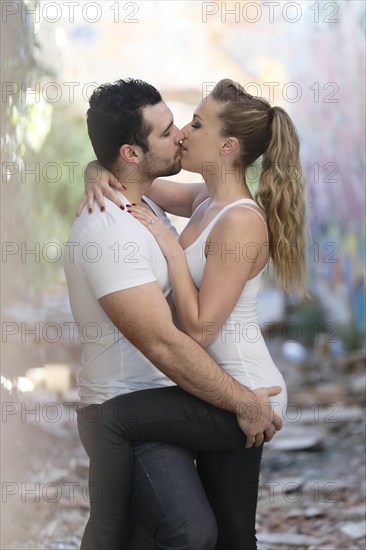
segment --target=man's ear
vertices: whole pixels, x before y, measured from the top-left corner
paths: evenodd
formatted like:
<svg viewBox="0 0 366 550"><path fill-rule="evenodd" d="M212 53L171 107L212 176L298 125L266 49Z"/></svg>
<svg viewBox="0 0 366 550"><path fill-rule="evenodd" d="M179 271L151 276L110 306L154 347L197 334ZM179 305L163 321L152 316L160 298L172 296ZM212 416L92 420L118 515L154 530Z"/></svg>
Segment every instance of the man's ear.
<svg viewBox="0 0 366 550"><path fill-rule="evenodd" d="M225 156L233 153L238 151L239 147L239 142L237 138L235 137L229 137L227 138L226 138L224 143L221 146L220 151L221 155Z"/></svg>
<svg viewBox="0 0 366 550"><path fill-rule="evenodd" d="M141 153L141 151L139 147L134 146L127 144L125 144L120 147L119 152L120 157L125 161L129 163L136 164L140 161Z"/></svg>

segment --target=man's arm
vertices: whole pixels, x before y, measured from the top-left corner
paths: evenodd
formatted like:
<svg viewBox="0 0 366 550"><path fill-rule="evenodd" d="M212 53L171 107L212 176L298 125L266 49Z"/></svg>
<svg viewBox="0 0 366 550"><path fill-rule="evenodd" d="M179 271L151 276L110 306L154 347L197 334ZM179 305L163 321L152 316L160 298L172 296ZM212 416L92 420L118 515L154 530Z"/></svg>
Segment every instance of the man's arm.
<svg viewBox="0 0 366 550"><path fill-rule="evenodd" d="M273 436L273 422L277 430L281 428L281 420L273 413L268 396L280 394L281 388L277 387L267 388L256 394L239 383L228 374L194 341L175 327L172 321L170 309L159 286L156 281L128 289L115 292L98 299L105 312L122 334L128 338L158 369L189 393L215 406L232 412L237 415L240 427L247 437L247 447L258 446L265 440L269 441Z"/></svg>

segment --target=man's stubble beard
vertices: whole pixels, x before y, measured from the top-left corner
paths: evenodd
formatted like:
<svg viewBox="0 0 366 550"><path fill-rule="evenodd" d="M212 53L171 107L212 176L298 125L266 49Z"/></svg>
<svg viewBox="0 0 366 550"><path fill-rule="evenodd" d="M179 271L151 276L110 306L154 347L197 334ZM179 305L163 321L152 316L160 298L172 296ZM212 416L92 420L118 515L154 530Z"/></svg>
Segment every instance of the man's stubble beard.
<svg viewBox="0 0 366 550"><path fill-rule="evenodd" d="M169 176L174 175L180 172L181 168L180 163L180 159L177 155L174 159L169 159L161 157L151 152L146 152L144 158L144 159L140 166L141 169L147 178L151 178L154 179L160 177L165 177Z"/></svg>

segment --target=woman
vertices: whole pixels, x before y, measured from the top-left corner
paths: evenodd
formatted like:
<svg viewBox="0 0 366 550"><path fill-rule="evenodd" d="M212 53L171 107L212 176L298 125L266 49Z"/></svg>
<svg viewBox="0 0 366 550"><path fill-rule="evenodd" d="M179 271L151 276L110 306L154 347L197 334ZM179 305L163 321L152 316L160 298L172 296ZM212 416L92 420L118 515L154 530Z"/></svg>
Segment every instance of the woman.
<svg viewBox="0 0 366 550"><path fill-rule="evenodd" d="M300 180L299 141L290 117L279 107L271 108L267 101L251 96L230 80L222 80L196 110L192 122L183 129L182 168L202 174L208 190L203 191L201 186L187 186L156 179L148 196L162 208L174 214L193 216L177 242L166 228L145 209L131 205L128 210L154 234L167 259L174 300L182 329L204 347L222 367L241 383L252 389L272 385L282 386L282 393L274 399L278 407L274 411L282 415L286 404L286 393L284 381L269 354L259 329L256 308L262 273L271 257L277 278L286 291L303 293L305 285L305 212L303 188ZM162 425L146 435L151 439L195 448L200 451L197 460L197 467L218 522L218 548L237 550L256 548L255 529L255 514L261 449L242 449L230 454L209 451L230 450L219 447L197 446L197 434L190 440L189 429L182 434L177 427L173 438ZM263 154L263 168L255 202L244 179L247 168ZM218 488L223 479L233 479L246 485L246 497L223 499L223 491ZM130 427L123 426L123 437L130 442L139 440L139 435ZM165 390L149 390L150 406L156 391L162 405ZM166 398L165 404L167 418L178 405ZM145 406L138 397L133 397L140 410ZM126 395L115 398L119 403L126 402ZM297 254L295 259L290 253L294 247ZM250 467L251 477L244 477ZM89 195L89 208L93 195L92 191ZM248 479L253 481L249 492ZM181 416L186 416L182 406Z"/></svg>

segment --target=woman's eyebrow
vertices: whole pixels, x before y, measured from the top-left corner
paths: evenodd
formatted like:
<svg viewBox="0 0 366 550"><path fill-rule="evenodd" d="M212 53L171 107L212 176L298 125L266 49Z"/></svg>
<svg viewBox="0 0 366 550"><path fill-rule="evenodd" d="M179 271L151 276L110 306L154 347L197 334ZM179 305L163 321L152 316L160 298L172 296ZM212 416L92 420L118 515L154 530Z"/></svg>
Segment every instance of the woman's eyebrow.
<svg viewBox="0 0 366 550"><path fill-rule="evenodd" d="M199 115L195 113L194 112L193 117L194 119L196 117L201 119L202 120L204 119Z"/></svg>

